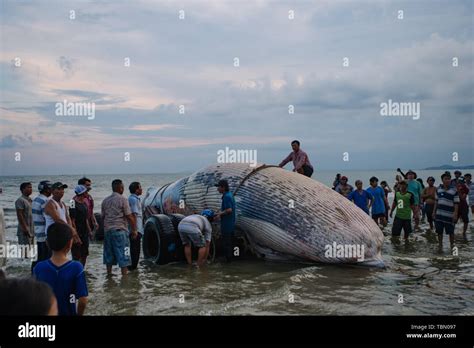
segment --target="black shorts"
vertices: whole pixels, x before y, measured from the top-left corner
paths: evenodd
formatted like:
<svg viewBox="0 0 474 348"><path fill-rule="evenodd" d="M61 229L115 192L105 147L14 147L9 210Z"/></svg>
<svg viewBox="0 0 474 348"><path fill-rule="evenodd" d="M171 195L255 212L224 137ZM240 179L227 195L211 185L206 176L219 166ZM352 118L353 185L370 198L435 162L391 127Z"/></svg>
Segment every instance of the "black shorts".
<svg viewBox="0 0 474 348"><path fill-rule="evenodd" d="M443 234L443 230L445 230L446 235L453 235L454 233L454 225L455 224L441 221L435 221L435 226L436 232L438 235Z"/></svg>
<svg viewBox="0 0 474 348"><path fill-rule="evenodd" d="M304 173L302 174L308 177L311 177L313 173L313 169L307 165L303 165L302 168Z"/></svg>
<svg viewBox="0 0 474 348"><path fill-rule="evenodd" d="M428 222L432 223L434 220L433 218L434 204L425 204L425 211L427 218Z"/></svg>
<svg viewBox="0 0 474 348"><path fill-rule="evenodd" d="M372 217L373 219L378 218L383 218L385 217L385 213L380 213L376 214L372 214Z"/></svg>
<svg viewBox="0 0 474 348"><path fill-rule="evenodd" d="M408 238L408 235L412 233L412 230L411 219L407 220L401 219L397 217L395 217L392 227L392 236L400 236L403 228L404 232L404 236Z"/></svg>

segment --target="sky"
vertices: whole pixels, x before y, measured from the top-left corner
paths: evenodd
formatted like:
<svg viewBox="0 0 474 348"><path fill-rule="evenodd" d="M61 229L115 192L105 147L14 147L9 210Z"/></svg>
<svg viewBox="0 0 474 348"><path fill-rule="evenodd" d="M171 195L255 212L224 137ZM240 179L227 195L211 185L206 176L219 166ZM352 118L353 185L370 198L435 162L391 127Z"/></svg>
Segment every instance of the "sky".
<svg viewBox="0 0 474 348"><path fill-rule="evenodd" d="M411 0L407 1L265 1L261 0L145 1L40 1L0 0L0 175L135 173L172 173L197 170L218 161L218 151L226 149L256 151L259 163L277 164L291 152L290 142L297 138L317 170L360 170L421 168L445 164L460 166L474 164L474 48L473 43L474 1ZM420 116L381 116L381 103L419 103ZM56 115L56 103L94 103L95 115Z"/></svg>

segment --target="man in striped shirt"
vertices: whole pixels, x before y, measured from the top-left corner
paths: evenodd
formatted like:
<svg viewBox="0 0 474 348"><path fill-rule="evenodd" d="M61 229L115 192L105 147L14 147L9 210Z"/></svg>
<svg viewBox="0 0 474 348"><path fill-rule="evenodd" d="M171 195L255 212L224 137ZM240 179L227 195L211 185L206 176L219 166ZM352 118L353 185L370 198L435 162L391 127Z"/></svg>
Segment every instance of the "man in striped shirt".
<svg viewBox="0 0 474 348"><path fill-rule="evenodd" d="M451 249L454 243L454 231L455 223L457 220L460 199L456 187L451 185L451 175L448 173L444 173L441 177L443 183L438 188L433 214L435 221L435 226L437 234L438 234L439 248L442 249L443 237L443 230L449 237Z"/></svg>
<svg viewBox="0 0 474 348"><path fill-rule="evenodd" d="M32 262L32 270L37 262L45 260L51 257L51 252L48 247L46 243L46 224L45 220L44 211L45 206L49 199L51 195L51 190L52 184L48 181L41 181L38 186L38 189L40 193L32 202L32 211L34 226L35 237L37 242L37 261Z"/></svg>

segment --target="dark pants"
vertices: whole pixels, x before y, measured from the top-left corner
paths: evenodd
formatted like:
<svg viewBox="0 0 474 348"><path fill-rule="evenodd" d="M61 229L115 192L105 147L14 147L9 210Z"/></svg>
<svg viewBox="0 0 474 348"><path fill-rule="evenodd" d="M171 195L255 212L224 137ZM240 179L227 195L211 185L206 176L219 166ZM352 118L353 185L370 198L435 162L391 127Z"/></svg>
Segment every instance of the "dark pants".
<svg viewBox="0 0 474 348"><path fill-rule="evenodd" d="M52 257L52 253L48 246L46 242L37 242L37 260L32 262L31 270L33 271L33 269L36 265L38 262L46 260Z"/></svg>
<svg viewBox="0 0 474 348"><path fill-rule="evenodd" d="M227 262L231 262L232 258L233 250L232 244L233 234L231 233L225 233L227 234L222 234L222 238L224 255L226 259Z"/></svg>
<svg viewBox="0 0 474 348"><path fill-rule="evenodd" d="M130 250L131 262L132 262L131 266L127 266L129 270L134 270L137 268L140 256L141 242L141 240L142 236L139 232L136 239L132 239L131 235L130 238Z"/></svg>
<svg viewBox="0 0 474 348"><path fill-rule="evenodd" d="M303 175L308 176L306 177L311 177L313 173L313 169L307 165L303 165L302 168L304 172L303 171Z"/></svg>

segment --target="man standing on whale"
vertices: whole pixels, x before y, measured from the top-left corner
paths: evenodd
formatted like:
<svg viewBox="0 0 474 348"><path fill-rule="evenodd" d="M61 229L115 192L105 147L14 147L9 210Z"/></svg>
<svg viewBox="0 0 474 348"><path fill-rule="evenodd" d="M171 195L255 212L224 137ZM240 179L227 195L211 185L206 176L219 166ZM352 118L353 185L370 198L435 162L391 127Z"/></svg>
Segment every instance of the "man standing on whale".
<svg viewBox="0 0 474 348"><path fill-rule="evenodd" d="M300 142L297 140L293 140L291 144L293 150L279 165L279 167L284 167L288 162L293 161L294 167L293 171L304 175L310 178L313 173L314 169L309 160L308 155L304 151L300 149Z"/></svg>

